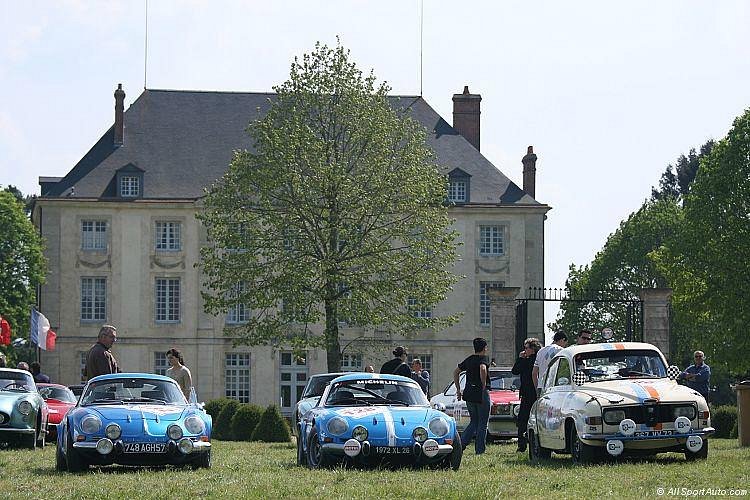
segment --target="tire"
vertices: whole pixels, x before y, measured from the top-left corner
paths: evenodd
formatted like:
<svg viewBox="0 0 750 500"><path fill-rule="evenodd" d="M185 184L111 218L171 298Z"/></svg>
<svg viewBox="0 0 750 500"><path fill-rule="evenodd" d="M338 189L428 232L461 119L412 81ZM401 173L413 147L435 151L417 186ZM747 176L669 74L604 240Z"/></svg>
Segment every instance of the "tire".
<svg viewBox="0 0 750 500"><path fill-rule="evenodd" d="M297 432L297 466L305 466L307 462L307 458L304 450L302 444L302 437L301 430L298 429Z"/></svg>
<svg viewBox="0 0 750 500"><path fill-rule="evenodd" d="M529 429L527 432L528 438L528 443L527 443L529 455L529 459L532 464L539 464L543 460L548 460L551 456L551 450L546 448L541 447L538 437L533 430Z"/></svg>
<svg viewBox="0 0 750 500"><path fill-rule="evenodd" d="M698 452L692 452L686 449L685 454L686 460L690 461L699 460L703 460L707 459L708 455L709 443L709 439L704 439L702 447Z"/></svg>
<svg viewBox="0 0 750 500"><path fill-rule="evenodd" d="M23 445L27 448L31 450L35 450L37 445L37 437L36 428L33 434L24 435L22 439Z"/></svg>
<svg viewBox="0 0 750 500"><path fill-rule="evenodd" d="M570 429L569 439L571 454L573 463L579 465L592 463L594 461L596 454L596 448L581 442L574 424Z"/></svg>
<svg viewBox="0 0 750 500"><path fill-rule="evenodd" d="M317 428L313 427L310 433L310 436L308 440L308 444L306 456L306 461L308 468L313 469L325 468L329 465L330 459L322 451L322 447L319 441Z"/></svg>
<svg viewBox="0 0 750 500"><path fill-rule="evenodd" d="M456 430L454 435L453 442L453 450L445 462L449 463L452 470L457 471L459 470L461 464L463 451L463 447L461 441L460 436Z"/></svg>
<svg viewBox="0 0 750 500"><path fill-rule="evenodd" d="M60 447L56 445L56 471L63 472L67 471L67 465L65 457Z"/></svg>
<svg viewBox="0 0 750 500"><path fill-rule="evenodd" d="M85 471L88 469L88 465L79 455L78 451L73 446L73 441L72 436L69 432L66 438L66 454L67 470L72 473Z"/></svg>
<svg viewBox="0 0 750 500"><path fill-rule="evenodd" d="M41 421L39 421L37 426L38 432L36 442L37 447L42 449L45 447L46 441L46 436L47 432L45 427L44 430L41 425Z"/></svg>

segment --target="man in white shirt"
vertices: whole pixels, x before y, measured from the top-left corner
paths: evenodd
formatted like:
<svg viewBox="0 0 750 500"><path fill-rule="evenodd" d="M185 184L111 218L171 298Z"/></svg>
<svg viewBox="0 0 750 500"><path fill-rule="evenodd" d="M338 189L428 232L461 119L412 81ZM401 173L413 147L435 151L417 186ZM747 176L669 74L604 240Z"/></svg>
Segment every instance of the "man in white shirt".
<svg viewBox="0 0 750 500"><path fill-rule="evenodd" d="M555 333L553 339L553 343L544 347L538 351L532 373L532 379L538 390L544 379L549 363L558 351L566 347L567 347L567 336L564 332L560 331Z"/></svg>

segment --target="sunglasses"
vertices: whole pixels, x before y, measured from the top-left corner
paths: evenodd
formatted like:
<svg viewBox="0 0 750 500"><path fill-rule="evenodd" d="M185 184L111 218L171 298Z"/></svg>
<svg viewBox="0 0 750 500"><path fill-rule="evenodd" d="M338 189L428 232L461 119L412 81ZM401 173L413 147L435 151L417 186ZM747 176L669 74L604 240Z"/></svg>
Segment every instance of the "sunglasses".
<svg viewBox="0 0 750 500"><path fill-rule="evenodd" d="M588 341L592 340L592 337L581 336L582 339L585 340L590 340Z"/></svg>

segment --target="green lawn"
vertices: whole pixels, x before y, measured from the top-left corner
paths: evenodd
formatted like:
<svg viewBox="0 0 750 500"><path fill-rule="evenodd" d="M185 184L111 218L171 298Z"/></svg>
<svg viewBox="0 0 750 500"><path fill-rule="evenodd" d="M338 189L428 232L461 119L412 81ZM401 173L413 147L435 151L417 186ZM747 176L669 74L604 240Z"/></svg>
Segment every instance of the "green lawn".
<svg viewBox="0 0 750 500"><path fill-rule="evenodd" d="M188 498L192 497L339 498L490 498L503 497L594 498L609 496L617 498L656 497L659 487L665 488L665 498L670 491L709 489L731 490L746 489L745 497L750 498L750 448L738 448L737 440L713 439L707 462L687 462L681 454L659 455L658 459L573 468L568 456L556 456L539 467L530 466L527 456L515 453L515 444L491 445L485 455L477 457L470 450L466 454L460 471L406 470L334 470L312 471L295 466L295 447L287 445L214 441L213 467L209 470L174 469L170 467L147 469L114 466L94 469L82 474L57 473L54 468L54 447L49 445L43 450L0 450L0 498Z"/></svg>

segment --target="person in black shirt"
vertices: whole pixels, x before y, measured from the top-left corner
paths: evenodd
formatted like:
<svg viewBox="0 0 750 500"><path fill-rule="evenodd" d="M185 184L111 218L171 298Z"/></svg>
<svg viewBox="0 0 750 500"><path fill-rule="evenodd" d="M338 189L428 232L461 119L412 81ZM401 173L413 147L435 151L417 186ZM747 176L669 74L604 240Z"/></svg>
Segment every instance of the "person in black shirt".
<svg viewBox="0 0 750 500"><path fill-rule="evenodd" d="M464 448L475 438L475 451L477 455L485 453L487 428L491 404L489 396L490 381L489 372L489 360L487 356L487 340L478 337L473 340L474 354L468 357L458 365L454 371L454 380L457 400L465 399L470 416L470 423L465 429L461 437L461 441ZM459 376L462 371L466 371L466 384L462 392L460 388Z"/></svg>
<svg viewBox="0 0 750 500"><path fill-rule="evenodd" d="M380 374L391 374L404 376L411 379L411 370L406 362L408 351L402 346L397 346L393 351L394 358L383 364L380 370Z"/></svg>
<svg viewBox="0 0 750 500"><path fill-rule="evenodd" d="M517 423L518 429L518 452L525 452L527 445L527 440L525 436L528 421L532 404L537 398L537 393L535 385L532 378L532 372L536 357L537 352L541 349L541 342L536 338L529 338L524 341L524 350L520 352L518 357L512 369L513 375L520 375L520 388L519 392L521 400Z"/></svg>

